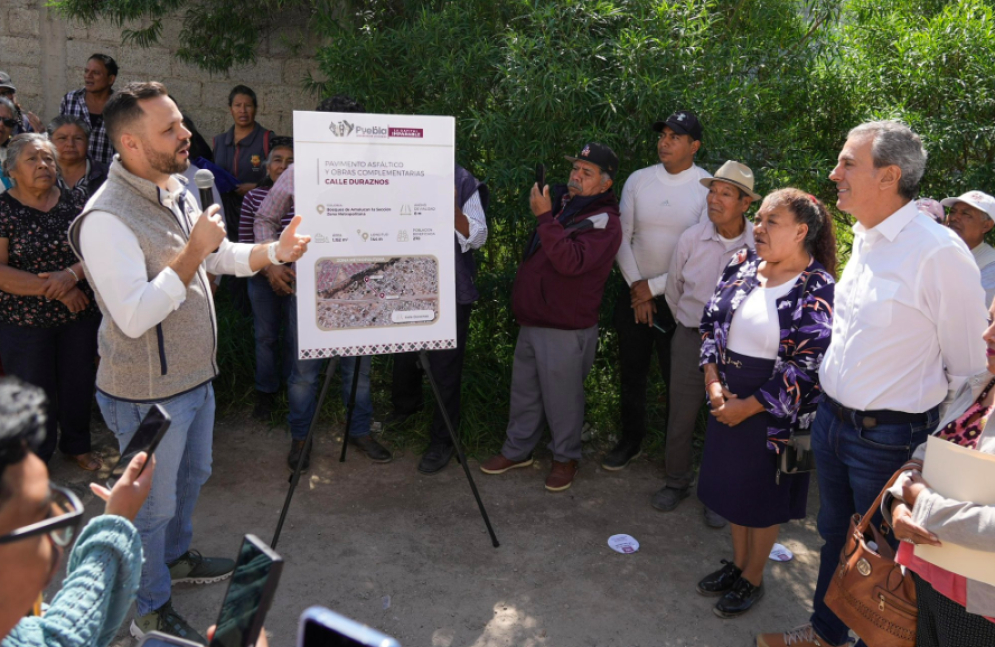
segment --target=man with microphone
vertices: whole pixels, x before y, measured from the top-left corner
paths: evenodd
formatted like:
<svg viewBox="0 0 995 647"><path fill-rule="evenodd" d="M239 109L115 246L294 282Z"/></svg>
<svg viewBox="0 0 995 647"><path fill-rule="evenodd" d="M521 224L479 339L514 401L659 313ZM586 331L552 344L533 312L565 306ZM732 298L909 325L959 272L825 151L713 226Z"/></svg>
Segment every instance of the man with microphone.
<svg viewBox="0 0 995 647"><path fill-rule="evenodd" d="M135 521L142 538L144 561L137 599L138 613L130 628L136 638L154 629L206 643L171 606L171 582L210 583L230 577L232 560L208 558L191 549L193 511L201 488L210 474L215 401L211 382L217 375L217 324L207 273L249 276L266 266L297 261L306 250L310 237L296 235L299 218L291 222L277 241L259 246L229 242L217 205L200 212L182 174L189 166L190 131L183 126L181 114L160 82L135 82L113 95L102 112L108 136L117 152L104 184L69 228L70 243L83 264L104 318L99 333L98 403L107 424L124 449L153 405L160 404L173 420L156 453L157 467L150 495Z"/></svg>

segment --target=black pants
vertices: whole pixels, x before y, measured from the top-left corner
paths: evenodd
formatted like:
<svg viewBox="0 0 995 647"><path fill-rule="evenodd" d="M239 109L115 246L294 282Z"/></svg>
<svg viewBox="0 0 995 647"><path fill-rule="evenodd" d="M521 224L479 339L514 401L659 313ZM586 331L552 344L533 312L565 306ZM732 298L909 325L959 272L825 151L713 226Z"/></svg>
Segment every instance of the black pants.
<svg viewBox="0 0 995 647"><path fill-rule="evenodd" d="M52 328L40 328L0 323L0 352L5 372L43 389L48 399L47 410L46 437L37 455L47 462L53 455L57 445L64 454L77 455L89 452L91 448L90 430L91 408L94 395L97 348L97 331L102 317L97 315ZM57 433L61 427L61 440Z"/></svg>
<svg viewBox="0 0 995 647"><path fill-rule="evenodd" d="M648 376L653 352L655 348L663 380L670 379L670 348L673 332L666 334L654 327L636 323L629 289L622 289L619 294L614 313L614 323L619 339L619 359L621 379L621 419L622 425L621 442L637 445L641 443L646 433L646 397ZM655 299L658 311L669 309L664 298L660 296Z"/></svg>
<svg viewBox="0 0 995 647"><path fill-rule="evenodd" d="M459 428L461 396L461 379L472 304L457 304L456 317L457 346L453 349L431 351L427 353L432 373L438 386L449 417L455 429ZM409 414L421 409L423 403L422 382L422 372L418 364L419 354L413 352L394 354L391 397L394 413ZM432 445L450 446L452 442L441 411L436 403L429 439Z"/></svg>
<svg viewBox="0 0 995 647"><path fill-rule="evenodd" d="M915 574L918 614L916 642L917 647L970 647L986 645L995 645L995 624L980 615L968 613L964 607L936 591L930 584Z"/></svg>

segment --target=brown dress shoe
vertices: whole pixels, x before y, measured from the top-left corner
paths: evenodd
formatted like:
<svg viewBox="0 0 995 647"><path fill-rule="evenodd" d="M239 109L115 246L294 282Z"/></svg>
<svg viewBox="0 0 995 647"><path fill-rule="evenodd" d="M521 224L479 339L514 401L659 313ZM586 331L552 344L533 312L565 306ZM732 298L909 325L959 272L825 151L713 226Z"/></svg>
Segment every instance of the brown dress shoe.
<svg viewBox="0 0 995 647"><path fill-rule="evenodd" d="M757 647L833 647L828 643L820 639L810 624L806 624L783 633L770 633L758 635L756 641Z"/></svg>
<svg viewBox="0 0 995 647"><path fill-rule="evenodd" d="M512 469L527 467L533 465L533 458L530 456L521 461L513 461L505 457L501 454L497 454L480 465L480 470L486 474L495 475L502 474Z"/></svg>
<svg viewBox="0 0 995 647"><path fill-rule="evenodd" d="M578 463L575 459L567 462L561 462L553 460L551 471L545 482L545 486L548 491L557 492L568 489L571 485L574 477L578 468Z"/></svg>

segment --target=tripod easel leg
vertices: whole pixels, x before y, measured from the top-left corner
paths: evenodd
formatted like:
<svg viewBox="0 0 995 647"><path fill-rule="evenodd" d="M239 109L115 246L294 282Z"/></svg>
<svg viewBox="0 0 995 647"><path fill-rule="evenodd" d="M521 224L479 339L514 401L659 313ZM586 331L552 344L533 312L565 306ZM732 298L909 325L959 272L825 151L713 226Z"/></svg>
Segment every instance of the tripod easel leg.
<svg viewBox="0 0 995 647"><path fill-rule="evenodd" d="M326 368L324 380L309 427L304 447L297 465L290 480L290 485L271 544L271 548L275 549L294 493L299 481L303 463L310 452L313 436L323 403L339 360L335 357L330 359Z"/></svg>
<svg viewBox="0 0 995 647"><path fill-rule="evenodd" d="M350 394L347 406L347 414L345 430L343 434L343 440L340 458L340 462L345 462L349 436L355 405L361 368L363 357L354 357L355 361Z"/></svg>
<svg viewBox="0 0 995 647"><path fill-rule="evenodd" d="M500 545L492 526L474 481L470 472L462 446L444 405L440 391L430 367L427 351L421 350L419 354L419 360L431 386L436 401L448 430L456 452L468 481L475 500L491 539L493 545L496 549Z"/></svg>

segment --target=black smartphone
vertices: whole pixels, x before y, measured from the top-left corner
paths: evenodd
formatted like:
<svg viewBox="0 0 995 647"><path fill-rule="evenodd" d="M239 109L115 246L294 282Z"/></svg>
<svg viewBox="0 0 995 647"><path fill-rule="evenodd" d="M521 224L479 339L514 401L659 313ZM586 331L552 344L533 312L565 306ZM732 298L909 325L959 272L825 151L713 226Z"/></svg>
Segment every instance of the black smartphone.
<svg viewBox="0 0 995 647"><path fill-rule="evenodd" d="M151 458L161 440L170 426L171 420L167 412L155 403L142 421L138 429L124 450L115 466L111 471L108 488L112 488L114 483L121 477L133 458L139 453L143 451ZM148 459L140 470L139 475L143 472L149 461Z"/></svg>
<svg viewBox="0 0 995 647"><path fill-rule="evenodd" d="M283 567L283 559L256 536L247 533L243 540L216 625L216 630L209 647L252 647L258 639L263 627L263 622L272 602Z"/></svg>
<svg viewBox="0 0 995 647"><path fill-rule="evenodd" d="M322 607L316 606L306 609L300 619L297 647L402 647L396 640L376 630Z"/></svg>
<svg viewBox="0 0 995 647"><path fill-rule="evenodd" d="M536 183L541 194L546 184L546 168L544 164L541 163L536 165L535 175L536 179Z"/></svg>

